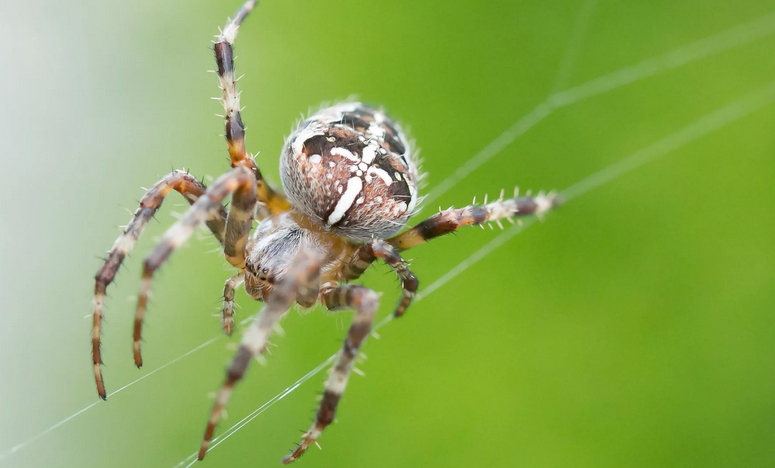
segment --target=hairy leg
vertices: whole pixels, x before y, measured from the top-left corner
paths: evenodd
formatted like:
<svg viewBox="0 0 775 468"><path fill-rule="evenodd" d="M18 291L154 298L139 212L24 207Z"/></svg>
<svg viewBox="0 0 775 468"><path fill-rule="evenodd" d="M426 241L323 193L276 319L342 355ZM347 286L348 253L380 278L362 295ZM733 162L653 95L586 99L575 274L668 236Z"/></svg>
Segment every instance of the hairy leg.
<svg viewBox="0 0 775 468"><path fill-rule="evenodd" d="M199 460L203 459L214 433L215 428L237 382L242 379L253 357L257 356L263 353L273 326L290 308L298 294L308 295L319 282L320 269L318 260L307 251L301 250L297 256L291 269L266 300L266 304L256 321L252 323L241 340L240 346L231 364L227 370L225 380L217 395L198 455Z"/></svg>
<svg viewBox="0 0 775 468"><path fill-rule="evenodd" d="M290 206L286 199L280 194L274 191L264 179L252 156L246 152L245 143L245 128L241 118L240 94L237 90L234 69L233 45L241 24L256 5L258 0L250 0L243 5L220 33L214 47L215 58L218 69L219 85L222 91L222 101L225 112L225 134L232 167L243 166L247 167L253 171L256 177L258 188L258 199L271 214L289 210Z"/></svg>
<svg viewBox="0 0 775 468"><path fill-rule="evenodd" d="M239 186L233 193L226 222L224 238L224 255L227 261L234 267L244 270L246 261L246 248L257 203L255 179L246 184Z"/></svg>
<svg viewBox="0 0 775 468"><path fill-rule="evenodd" d="M473 204L461 209L450 208L430 217L409 230L392 238L388 239L388 243L400 250L405 250L424 243L436 237L456 231L460 226L473 225L479 225L489 222L494 222L500 224L500 220L505 219L512 221L512 217L532 215L541 216L547 211L561 204L561 200L553 193L546 195L540 194L534 197L528 196L518 197L516 191L514 198L503 199L502 197L492 203L481 205Z"/></svg>
<svg viewBox="0 0 775 468"><path fill-rule="evenodd" d="M164 263L174 251L190 238L196 227L205 222L220 207L223 200L230 194L234 194L233 199L250 198L251 194L255 195L255 177L252 171L243 167L238 167L217 179L207 190L192 206L185 215L166 232L160 242L145 259L135 320L133 342L135 364L139 367L143 366L140 350L140 344L142 325L154 274ZM228 245L229 220L227 216L227 235L225 241Z"/></svg>
<svg viewBox="0 0 775 468"><path fill-rule="evenodd" d="M399 302L394 312L395 317L401 317L412 302L419 286L419 281L408 267L396 248L384 241L377 239L358 248L344 268L344 276L349 281L359 278L378 257L391 267L401 281L403 297Z"/></svg>
<svg viewBox="0 0 775 468"><path fill-rule="evenodd" d="M231 335L233 330L234 298L236 288L243 284L245 272L243 270L238 273L227 280L224 286L223 293L222 318L222 326L224 331L227 335Z"/></svg>
<svg viewBox="0 0 775 468"><path fill-rule="evenodd" d="M206 188L202 183L185 171L177 170L164 177L150 188L140 201L140 206L135 212L131 220L114 244L108 255L104 264L97 273L96 278L93 316L92 339L93 366L98 394L102 399L106 399L106 392L101 372L101 326L104 309L104 300L107 287L113 280L125 257L130 253L148 222L160 207L167 194L172 190L179 192L190 204L194 204L205 192ZM218 206L213 216L207 219L206 223L219 242L223 244L223 237L226 219L226 212L222 206Z"/></svg>
<svg viewBox="0 0 775 468"><path fill-rule="evenodd" d="M350 372L353 366L360 347L370 332L374 317L378 307L378 296L374 291L359 285L349 284L323 290L322 301L329 310L339 310L345 308L357 310L338 360L333 368L326 383L322 401L313 424L310 428L302 437L302 441L294 451L282 460L286 464L296 460L317 440L321 433L333 420L337 405L345 389Z"/></svg>

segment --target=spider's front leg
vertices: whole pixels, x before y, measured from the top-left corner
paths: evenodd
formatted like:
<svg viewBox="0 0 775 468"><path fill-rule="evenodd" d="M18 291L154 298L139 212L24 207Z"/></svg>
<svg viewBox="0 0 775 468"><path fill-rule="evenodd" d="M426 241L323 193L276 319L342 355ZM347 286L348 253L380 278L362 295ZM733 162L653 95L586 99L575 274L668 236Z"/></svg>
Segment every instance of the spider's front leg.
<svg viewBox="0 0 775 468"><path fill-rule="evenodd" d="M258 198L264 208L274 214L288 210L290 206L287 200L280 194L272 189L263 177L253 158L246 152L245 141L245 127L241 118L240 94L237 90L234 65L233 44L236 38L239 28L244 20L257 4L257 0L249 0L237 11L233 19L229 20L224 28L218 36L214 48L216 64L218 68L219 86L222 91L222 97L217 99L222 101L224 109L225 129L225 134L232 167L242 166L247 167L253 171L257 181Z"/></svg>
<svg viewBox="0 0 775 468"><path fill-rule="evenodd" d="M240 285L244 283L245 271L243 270L238 273L227 280L224 286L223 293L222 318L222 326L224 331L227 335L231 335L233 330L234 302L235 291Z"/></svg>
<svg viewBox="0 0 775 468"><path fill-rule="evenodd" d="M302 249L298 253L286 275L278 283L266 300L266 304L257 318L245 333L241 341L240 346L231 364L227 370L225 380L217 395L198 455L199 460L203 459L213 436L215 428L237 382L242 379L250 363L251 359L263 353L273 326L289 309L295 300L299 297L316 299L319 291L320 264L317 258L307 250Z"/></svg>
<svg viewBox="0 0 775 468"><path fill-rule="evenodd" d="M190 204L194 204L205 192L206 188L200 181L185 171L177 170L167 175L147 190L140 202L140 206L135 212L131 220L117 240L108 254L105 262L96 275L93 316L92 339L93 368L99 396L104 400L107 396L101 372L101 327L104 310L104 299L108 285L112 282L123 261L133 248L146 225L160 207L165 198L170 191L174 190L181 194ZM222 244L227 214L222 206L217 206L215 214L205 222L218 241Z"/></svg>
<svg viewBox="0 0 775 468"><path fill-rule="evenodd" d="M186 214L165 233L161 241L145 259L134 327L133 345L135 364L139 367L143 366L140 348L142 326L154 274L177 248L190 238L196 227L206 222L221 205L222 201L229 195L233 194L225 226L224 239L224 256L234 266L241 269L245 267L245 247L251 226L256 203L256 180L253 172L244 167L237 167L219 178L208 188L204 195L195 202Z"/></svg>
<svg viewBox="0 0 775 468"><path fill-rule="evenodd" d="M489 222L499 223L503 218L512 221L512 217L535 215L540 217L549 210L560 205L562 201L560 197L553 193L518 197L515 190L515 197L506 199L500 198L492 203L481 205L472 205L459 209L452 208L439 212L405 232L387 240L389 244L402 251L424 243L432 239L455 231L462 226L473 225L479 225Z"/></svg>
<svg viewBox="0 0 775 468"><path fill-rule="evenodd" d="M375 314L378 308L378 295L373 291L360 285L348 284L337 287L324 287L321 300L328 309L333 311L347 308L354 309L356 312L337 362L331 370L330 376L326 382L323 397L315 421L308 431L302 437L302 441L294 451L282 460L286 464L297 460L320 435L323 430L333 421L337 405L345 389L350 372L354 365L360 346L369 335Z"/></svg>

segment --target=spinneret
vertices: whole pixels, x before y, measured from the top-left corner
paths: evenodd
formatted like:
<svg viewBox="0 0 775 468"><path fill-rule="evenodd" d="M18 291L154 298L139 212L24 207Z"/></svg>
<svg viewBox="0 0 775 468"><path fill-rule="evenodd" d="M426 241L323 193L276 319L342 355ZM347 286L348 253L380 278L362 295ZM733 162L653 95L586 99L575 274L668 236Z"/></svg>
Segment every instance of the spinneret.
<svg viewBox="0 0 775 468"><path fill-rule="evenodd" d="M190 238L196 228L205 223L223 248L224 257L237 271L223 286L222 327L228 335L234 330L235 290L242 285L251 298L265 303L257 319L246 330L213 405L198 456L204 458L218 422L236 384L242 379L253 359L263 354L274 325L295 304L308 308L319 302L332 311L348 309L356 311L337 361L331 371L316 417L297 448L283 460L287 463L298 459L332 422L360 349L369 335L379 302L376 292L354 283L377 258L389 266L401 282L402 296L393 313L402 317L418 291L419 281L401 256L401 252L465 226L495 223L531 215L540 216L561 203L554 193L504 198L503 192L495 202L445 209L398 235L417 207L419 174L412 147L400 127L381 110L355 102L325 108L306 120L289 137L280 156L280 169L285 195L270 188L245 146L245 128L240 115L240 97L235 80L232 45L242 22L257 3L253 0L244 4L219 35L214 48L225 115L226 139L232 168L207 188L184 170L168 174L148 190L128 226L115 243L95 278L92 338L93 369L99 397L107 396L102 376L101 331L106 290L145 227L171 190L179 192L192 206L185 215L166 232L157 246L145 259L137 305L133 341L135 364L142 366L140 346L144 318L155 272L167 261L172 253ZM254 217L260 221L251 236ZM229 196L231 200L227 210L224 204Z"/></svg>

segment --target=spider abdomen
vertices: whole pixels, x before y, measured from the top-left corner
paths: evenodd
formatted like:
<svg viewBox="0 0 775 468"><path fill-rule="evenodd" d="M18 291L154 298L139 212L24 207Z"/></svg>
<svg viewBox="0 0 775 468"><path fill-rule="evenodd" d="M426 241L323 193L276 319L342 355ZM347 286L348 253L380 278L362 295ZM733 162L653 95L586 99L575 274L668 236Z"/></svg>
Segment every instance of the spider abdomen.
<svg viewBox="0 0 775 468"><path fill-rule="evenodd" d="M411 148L401 128L381 111L356 103L347 103L324 109L303 122L288 138L281 157L280 170L286 195L293 206L325 228L358 241L367 241L373 238L385 238L397 232L405 225L417 202L418 175Z"/></svg>

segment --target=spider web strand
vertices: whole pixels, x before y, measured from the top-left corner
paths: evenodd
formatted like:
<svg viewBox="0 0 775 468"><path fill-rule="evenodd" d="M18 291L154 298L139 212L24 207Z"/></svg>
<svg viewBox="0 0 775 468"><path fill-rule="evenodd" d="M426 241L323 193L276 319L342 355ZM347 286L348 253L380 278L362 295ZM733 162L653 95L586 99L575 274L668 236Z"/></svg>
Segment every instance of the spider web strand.
<svg viewBox="0 0 775 468"><path fill-rule="evenodd" d="M520 119L478 153L457 171L441 183L426 198L426 205L445 193L472 171L478 168L552 112L549 101L560 107L601 94L638 80L733 48L772 35L775 31L775 13L770 13L756 19L689 44L663 55L593 80L563 92L554 94L531 112ZM0 456L1 461L14 454L80 415L96 406L100 402L94 402L77 411L26 440L14 446ZM107 396L112 396L157 372L177 362L221 338L218 336L201 344L151 372L129 383ZM591 180L586 179L568 189L573 197L594 188L585 188L581 183L592 184ZM606 182L603 178L613 176L596 173L600 179L595 184L600 185ZM391 320L389 318L375 326L375 330ZM510 228L500 236L514 232L514 228ZM428 291L435 283L426 288L424 296L428 296ZM660 57L665 64L659 66ZM651 62L650 68L642 65ZM450 272L446 276L453 277Z"/></svg>
<svg viewBox="0 0 775 468"><path fill-rule="evenodd" d="M561 59L555 79L550 94L554 94L566 87L568 79L581 49L581 45L585 36L596 6L599 0L585 0L575 22L571 37Z"/></svg>
<svg viewBox="0 0 775 468"><path fill-rule="evenodd" d="M610 166L583 179L562 192L568 202L625 174L659 157L671 152L775 102L775 80L767 85L754 91L711 113L707 114L691 124L646 147L627 156ZM459 275L509 240L535 223L535 217L520 225L515 225L503 232L425 289L424 293L416 298L415 303L431 294ZM247 417L225 431L220 441L224 441L278 401L323 370L339 353L335 353L329 358L306 374L294 384L261 406ZM389 315L375 326L372 333L393 320L393 316ZM197 455L194 453L174 467L176 468ZM191 467L196 460L185 467ZM215 444L209 450L213 449L219 444Z"/></svg>
<svg viewBox="0 0 775 468"><path fill-rule="evenodd" d="M775 11L732 28L696 41L663 54L621 69L550 96L497 137L433 189L424 200L425 206L431 206L434 201L451 189L459 182L476 170L556 110L624 86L720 53L775 34Z"/></svg>

